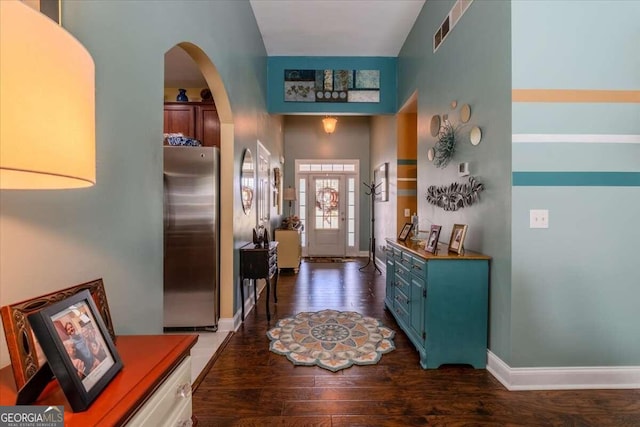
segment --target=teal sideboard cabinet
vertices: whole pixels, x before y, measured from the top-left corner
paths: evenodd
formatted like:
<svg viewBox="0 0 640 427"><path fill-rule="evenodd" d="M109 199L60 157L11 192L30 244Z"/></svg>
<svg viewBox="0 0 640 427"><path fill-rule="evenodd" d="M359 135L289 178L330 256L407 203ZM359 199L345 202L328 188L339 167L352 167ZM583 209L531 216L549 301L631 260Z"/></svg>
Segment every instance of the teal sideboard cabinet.
<svg viewBox="0 0 640 427"><path fill-rule="evenodd" d="M476 368L485 368L487 359L488 289L490 257L466 250L464 254L448 253L447 245L439 245L437 254L429 253L415 243L387 239L386 260L386 286L385 305L419 352L421 366L425 369L434 369L444 364L468 364Z"/></svg>

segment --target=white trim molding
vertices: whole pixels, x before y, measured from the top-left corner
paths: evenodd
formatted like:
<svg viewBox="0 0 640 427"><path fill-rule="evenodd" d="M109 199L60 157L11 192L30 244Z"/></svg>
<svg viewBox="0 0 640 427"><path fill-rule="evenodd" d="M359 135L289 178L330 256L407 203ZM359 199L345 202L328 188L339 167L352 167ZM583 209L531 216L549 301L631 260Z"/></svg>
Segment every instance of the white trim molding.
<svg viewBox="0 0 640 427"><path fill-rule="evenodd" d="M640 388L640 366L566 367L538 368L512 368L494 354L488 350L488 357L487 370L510 391L531 390L559 390L582 389L633 389Z"/></svg>
<svg viewBox="0 0 640 427"><path fill-rule="evenodd" d="M512 134L512 142L515 143L626 143L635 144L640 143L640 135L630 134L631 135L613 134Z"/></svg>

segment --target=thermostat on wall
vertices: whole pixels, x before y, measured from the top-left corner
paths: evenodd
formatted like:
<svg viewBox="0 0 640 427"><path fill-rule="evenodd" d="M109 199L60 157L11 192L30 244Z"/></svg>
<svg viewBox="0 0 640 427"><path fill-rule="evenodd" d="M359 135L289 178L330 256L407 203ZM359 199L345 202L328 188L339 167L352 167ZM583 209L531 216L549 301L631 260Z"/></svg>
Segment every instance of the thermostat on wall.
<svg viewBox="0 0 640 427"><path fill-rule="evenodd" d="M466 162L462 163L459 163L458 168L458 175L461 176L467 176L470 174L469 171L469 164Z"/></svg>

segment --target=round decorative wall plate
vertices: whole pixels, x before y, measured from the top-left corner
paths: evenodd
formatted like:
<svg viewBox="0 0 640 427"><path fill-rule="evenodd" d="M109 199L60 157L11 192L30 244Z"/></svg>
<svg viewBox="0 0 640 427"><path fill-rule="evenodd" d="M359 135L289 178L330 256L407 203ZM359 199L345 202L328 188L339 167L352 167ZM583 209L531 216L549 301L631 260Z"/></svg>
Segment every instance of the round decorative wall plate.
<svg viewBox="0 0 640 427"><path fill-rule="evenodd" d="M460 119L462 123L466 123L470 120L471 112L470 106L468 104L464 104L461 108L460 113Z"/></svg>
<svg viewBox="0 0 640 427"><path fill-rule="evenodd" d="M435 151L433 147L428 150L427 155L429 161L433 161L435 156Z"/></svg>
<svg viewBox="0 0 640 427"><path fill-rule="evenodd" d="M471 144L475 146L479 144L481 140L482 136L482 133L480 128L476 126L471 129L470 134L470 140Z"/></svg>
<svg viewBox="0 0 640 427"><path fill-rule="evenodd" d="M438 136L440 129L441 122L440 117L439 115L434 115L431 120L430 127L430 132L433 137Z"/></svg>

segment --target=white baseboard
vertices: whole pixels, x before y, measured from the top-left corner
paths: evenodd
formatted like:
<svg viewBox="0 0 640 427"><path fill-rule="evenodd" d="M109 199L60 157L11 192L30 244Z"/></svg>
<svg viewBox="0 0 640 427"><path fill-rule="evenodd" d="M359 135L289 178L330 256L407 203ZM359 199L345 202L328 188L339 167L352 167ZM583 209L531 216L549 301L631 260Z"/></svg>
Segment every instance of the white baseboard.
<svg viewBox="0 0 640 427"><path fill-rule="evenodd" d="M640 388L640 366L585 367L522 368L512 368L490 351L488 353L487 370L509 390L515 391L520 390L601 389L631 389Z"/></svg>
<svg viewBox="0 0 640 427"><path fill-rule="evenodd" d="M236 314L233 318L220 318L218 321L218 328L217 332L225 332L236 331L238 326L239 326L239 323L235 323L240 319L240 314Z"/></svg>

